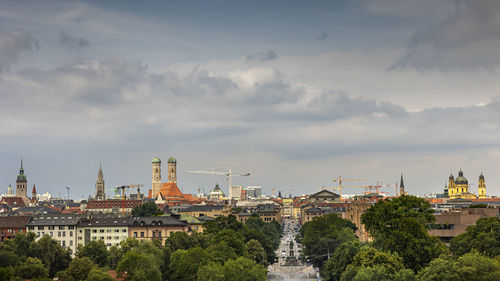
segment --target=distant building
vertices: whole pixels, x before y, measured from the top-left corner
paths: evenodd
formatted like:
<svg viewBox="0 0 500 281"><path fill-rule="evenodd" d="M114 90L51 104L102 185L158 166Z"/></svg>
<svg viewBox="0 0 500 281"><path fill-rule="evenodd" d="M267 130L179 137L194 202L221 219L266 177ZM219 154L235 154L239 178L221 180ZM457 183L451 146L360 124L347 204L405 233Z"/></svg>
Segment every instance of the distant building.
<svg viewBox="0 0 500 281"><path fill-rule="evenodd" d="M222 216L226 216L230 214L231 214L231 207L227 205L193 205L186 208L179 210L178 213L182 215L188 215L192 216L196 218L205 216L215 218Z"/></svg>
<svg viewBox="0 0 500 281"><path fill-rule="evenodd" d="M262 187L260 186L247 186L245 190L246 190L246 197L251 199L260 198L262 197Z"/></svg>
<svg viewBox="0 0 500 281"><path fill-rule="evenodd" d="M118 246L120 242L124 240L129 236L128 229L130 218L128 217L123 218L115 217L107 217L103 218L89 218L91 219L83 218L77 225L77 243L83 246L87 244L91 241L95 241L102 240L108 248L112 246Z"/></svg>
<svg viewBox="0 0 500 281"><path fill-rule="evenodd" d="M486 198L486 187L483 173L479 177L478 192L478 196L470 192L467 178L465 178L461 169L460 170L457 178L454 178L453 174L449 175L448 193L449 199L455 199L459 198L463 199L467 199Z"/></svg>
<svg viewBox="0 0 500 281"><path fill-rule="evenodd" d="M29 205L29 201L30 201L27 196L27 178L25 172L24 174L23 161L21 158L21 165L19 173L16 180L16 196L21 198L23 200L24 204L25 205Z"/></svg>
<svg viewBox="0 0 500 281"><path fill-rule="evenodd" d="M220 187L218 183L217 183L213 190L211 190L208 196L208 199L212 201L217 201L215 202L221 201L224 199L225 195L221 188Z"/></svg>
<svg viewBox="0 0 500 281"><path fill-rule="evenodd" d="M129 228L129 237L135 238L139 240L160 240L163 244L168 237L175 232L189 232L189 224L183 221L179 220L179 218L172 216L163 216L161 217L138 217L130 219Z"/></svg>
<svg viewBox="0 0 500 281"><path fill-rule="evenodd" d="M36 233L36 240L38 240L46 234L58 242L64 248L69 248L74 255L77 247L76 232L76 227L81 217L78 217L73 214L69 215L57 214L47 214L32 217L26 228L27 231Z"/></svg>
<svg viewBox="0 0 500 281"><path fill-rule="evenodd" d="M6 239L10 239L14 238L17 233L26 233L26 226L30 220L30 216L2 216L0 219L0 241L4 241Z"/></svg>
<svg viewBox="0 0 500 281"><path fill-rule="evenodd" d="M313 202L339 202L340 196L340 195L330 191L323 189L325 190L321 190L309 196L310 201Z"/></svg>
<svg viewBox="0 0 500 281"><path fill-rule="evenodd" d="M97 200L92 200L92 199L88 201L85 210L89 212L102 213L131 213L132 209L136 206L142 205L142 200L125 200L119 199Z"/></svg>
<svg viewBox="0 0 500 281"><path fill-rule="evenodd" d="M98 177L95 185L96 189L95 199L98 200L106 200L105 188L105 184L103 176L102 166L100 163L99 166Z"/></svg>

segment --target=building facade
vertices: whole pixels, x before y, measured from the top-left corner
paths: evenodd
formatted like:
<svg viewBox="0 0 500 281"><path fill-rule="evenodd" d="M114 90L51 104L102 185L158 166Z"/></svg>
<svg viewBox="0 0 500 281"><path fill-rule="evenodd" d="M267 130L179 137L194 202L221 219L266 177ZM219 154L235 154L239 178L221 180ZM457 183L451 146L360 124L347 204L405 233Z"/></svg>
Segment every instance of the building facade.
<svg viewBox="0 0 500 281"><path fill-rule="evenodd" d="M171 216L165 216L163 217L140 217L132 218L129 223L129 236L139 240L161 240L162 245L170 235L175 232L189 232L189 226L187 222L182 221L175 217Z"/></svg>
<svg viewBox="0 0 500 281"><path fill-rule="evenodd" d="M161 160L157 157L152 160L152 198L156 198L156 197L160 191L162 185L161 180Z"/></svg>
<svg viewBox="0 0 500 281"><path fill-rule="evenodd" d="M59 242L62 247L71 249L73 256L76 250L77 243L76 227L81 217L77 217L73 214L69 215L59 214L41 215L32 217L26 227L26 232L34 232L36 235L36 240L38 240L45 235L47 235Z"/></svg>
<svg viewBox="0 0 500 281"><path fill-rule="evenodd" d="M0 216L0 241L4 241L6 239L10 239L14 238L17 233L26 233L26 227L30 220L30 216Z"/></svg>
<svg viewBox="0 0 500 281"><path fill-rule="evenodd" d="M91 219L83 218L77 225L77 244L83 246L87 244L91 241L98 241L100 240L104 242L108 248L115 245L118 246L120 242L129 237L128 229L130 220L128 217L122 218L117 217L113 218L109 217L110 218L89 218Z"/></svg>

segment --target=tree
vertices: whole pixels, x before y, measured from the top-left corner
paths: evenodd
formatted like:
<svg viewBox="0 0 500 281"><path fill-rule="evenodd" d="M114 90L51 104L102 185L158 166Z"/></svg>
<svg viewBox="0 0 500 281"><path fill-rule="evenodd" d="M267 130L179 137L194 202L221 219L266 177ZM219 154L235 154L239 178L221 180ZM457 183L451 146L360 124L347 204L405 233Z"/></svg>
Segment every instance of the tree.
<svg viewBox="0 0 500 281"><path fill-rule="evenodd" d="M431 260L446 252L445 246L436 238L429 235L425 226L435 220L430 204L423 199L412 196L403 195L397 198L380 201L366 211L361 218L367 229L375 239L374 246L384 251L395 252L401 256L406 266L417 272L422 268L428 265Z"/></svg>
<svg viewBox="0 0 500 281"><path fill-rule="evenodd" d="M256 264L254 261L244 257L240 257L234 260L229 260L225 263L223 268L224 272L224 279L228 281L232 280L247 281L262 281L266 280L266 275L267 271L265 267L259 264Z"/></svg>
<svg viewBox="0 0 500 281"><path fill-rule="evenodd" d="M328 256L334 253L338 246L347 242L356 240L354 233L356 226L348 220L340 218L337 214L330 214L323 216L317 217L303 225L301 229L302 237L299 242L304 245L304 255L309 258L310 262L316 267L322 268L324 263L328 258Z"/></svg>
<svg viewBox="0 0 500 281"><path fill-rule="evenodd" d="M347 266L351 263L354 257L359 252L360 248L360 242L356 240L341 244L335 251L332 256L328 259L321 273L322 276L325 281L336 281L340 280L342 274L345 270Z"/></svg>
<svg viewBox="0 0 500 281"><path fill-rule="evenodd" d="M121 249L115 245L114 245L112 246L111 246L108 252L107 262L108 266L112 269L115 269L118 263L121 259L123 257L123 253Z"/></svg>
<svg viewBox="0 0 500 281"><path fill-rule="evenodd" d="M156 260L157 257L143 253L139 253L135 250L131 250L125 254L118 264L116 270L117 274L125 280L132 281L147 280L154 281L158 281L162 279L161 273L160 269Z"/></svg>
<svg viewBox="0 0 500 281"><path fill-rule="evenodd" d="M79 257L75 257L70 263L68 268L61 274L62 280L69 281L79 281L87 279L87 277L90 271L94 268L94 264L93 263L88 257L84 257L80 258Z"/></svg>
<svg viewBox="0 0 500 281"><path fill-rule="evenodd" d="M459 235L452 239L450 243L450 250L456 255L463 255L474 250L476 250L490 257L495 257L500 255L500 218L494 217L482 218L477 221L475 226L469 226L466 231L466 232Z"/></svg>
<svg viewBox="0 0 500 281"><path fill-rule="evenodd" d="M204 233L210 234L211 233L216 233L221 231L225 229L231 229L235 231L239 231L242 227L243 229L243 224L237 221L237 219L234 215L230 214L232 215L218 217L214 220L206 221L203 225L204 229Z"/></svg>
<svg viewBox="0 0 500 281"><path fill-rule="evenodd" d="M39 259L35 258L28 257L27 260L15 268L15 275L20 277L24 279L33 279L48 278L48 271L45 267L44 265Z"/></svg>
<svg viewBox="0 0 500 281"><path fill-rule="evenodd" d="M393 273L389 272L386 267L382 266L374 266L372 267L362 266L360 267L354 267L348 268L342 276L342 281L416 281L418 280L412 271L408 269L401 269L400 271Z"/></svg>
<svg viewBox="0 0 500 281"><path fill-rule="evenodd" d="M102 267L107 264L108 253L107 248L103 240L99 240L95 241L91 241L84 246L79 245L78 250L77 248L76 256L81 258L83 257L87 257L91 260L97 265L101 267Z"/></svg>
<svg viewBox="0 0 500 281"><path fill-rule="evenodd" d="M421 280L436 281L489 281L500 280L500 263L496 260L492 259L477 252L474 251L457 258L442 256L432 261L428 267L419 272L418 276Z"/></svg>
<svg viewBox="0 0 500 281"><path fill-rule="evenodd" d="M222 243L226 243L229 247L233 249L235 253L239 256L243 256L247 254L244 242L244 237L239 233L233 230L229 229L225 229L214 235L212 239L211 240L211 244L214 245L218 245Z"/></svg>
<svg viewBox="0 0 500 281"><path fill-rule="evenodd" d="M267 267L267 256L265 251L261 244L256 240L252 239L246 243L246 246L249 257L255 261L257 263Z"/></svg>
<svg viewBox="0 0 500 281"><path fill-rule="evenodd" d="M196 247L186 250L178 250L174 252L171 256L170 266L171 278L173 280L195 281L198 277L196 275L200 267L210 261L210 256L202 249L198 247Z"/></svg>
<svg viewBox="0 0 500 281"><path fill-rule="evenodd" d="M361 266L370 267L380 266L385 268L388 273L394 273L404 268L403 262L401 258L397 255L392 254L380 251L372 247L366 247L362 248L354 257L351 264L348 265L347 268L354 267L363 267Z"/></svg>
<svg viewBox="0 0 500 281"><path fill-rule="evenodd" d="M155 216L159 216L163 215L163 213L154 202L148 202L141 205L136 206L133 208L131 213L133 217L142 217Z"/></svg>
<svg viewBox="0 0 500 281"><path fill-rule="evenodd" d="M30 251L32 256L40 259L49 270L49 277L53 277L58 271L64 270L68 267L71 261L71 254L69 249L63 249L61 245L57 241L46 235L36 242L30 245Z"/></svg>
<svg viewBox="0 0 500 281"><path fill-rule="evenodd" d="M98 268L93 268L88 274L87 279L84 280L86 281L113 281L115 280L106 270Z"/></svg>
<svg viewBox="0 0 500 281"><path fill-rule="evenodd" d="M210 262L206 264L201 266L200 266L196 275L197 275L197 280L200 281L224 281L224 270L223 272L224 267L222 264L214 262Z"/></svg>
<svg viewBox="0 0 500 281"><path fill-rule="evenodd" d="M180 249L186 250L195 247L204 247L205 242L206 238L202 234L196 233L191 234L193 235L189 235L184 232L174 232L165 240L165 245L173 251Z"/></svg>

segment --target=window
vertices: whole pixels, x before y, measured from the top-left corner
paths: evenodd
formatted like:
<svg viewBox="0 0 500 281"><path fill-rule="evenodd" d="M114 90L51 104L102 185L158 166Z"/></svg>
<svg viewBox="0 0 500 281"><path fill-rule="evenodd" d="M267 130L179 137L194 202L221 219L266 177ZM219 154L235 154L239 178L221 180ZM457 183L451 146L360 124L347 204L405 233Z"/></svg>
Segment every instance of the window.
<svg viewBox="0 0 500 281"><path fill-rule="evenodd" d="M63 238L64 237L66 237L66 232L64 230L62 233Z"/></svg>
<svg viewBox="0 0 500 281"><path fill-rule="evenodd" d="M162 237L162 233L161 229L158 233L158 237L161 238Z"/></svg>
<svg viewBox="0 0 500 281"><path fill-rule="evenodd" d="M100 240L104 240L104 236L102 236L101 235Z"/></svg>
<svg viewBox="0 0 500 281"><path fill-rule="evenodd" d="M74 228L74 226L68 226L68 229L73 230Z"/></svg>
<svg viewBox="0 0 500 281"><path fill-rule="evenodd" d="M97 231L98 230L94 229L93 228L92 233L97 233Z"/></svg>
<svg viewBox="0 0 500 281"><path fill-rule="evenodd" d="M52 237L53 237L53 231L52 233L51 231L49 235Z"/></svg>
<svg viewBox="0 0 500 281"><path fill-rule="evenodd" d="M137 238L138 237L137 234L139 233L135 232L134 233L134 237Z"/></svg>
<svg viewBox="0 0 500 281"><path fill-rule="evenodd" d="M107 239L110 240L113 238L110 236L108 236Z"/></svg>
<svg viewBox="0 0 500 281"><path fill-rule="evenodd" d="M70 246L73 246L73 242L74 241L70 240Z"/></svg>
<svg viewBox="0 0 500 281"><path fill-rule="evenodd" d="M69 234L70 237L73 237L73 231L70 231Z"/></svg>
<svg viewBox="0 0 500 281"><path fill-rule="evenodd" d="M58 237L61 237L61 233L62 232L58 231Z"/></svg>
<svg viewBox="0 0 500 281"><path fill-rule="evenodd" d="M107 243L107 247L111 247L111 243Z"/></svg>
<svg viewBox="0 0 500 281"><path fill-rule="evenodd" d="M38 226L38 230L44 230L44 226Z"/></svg>
<svg viewBox="0 0 500 281"><path fill-rule="evenodd" d="M144 237L144 232L141 232L141 237Z"/></svg>
<svg viewBox="0 0 500 281"><path fill-rule="evenodd" d="M104 233L104 229L100 229L99 233L100 231L100 233Z"/></svg>
<svg viewBox="0 0 500 281"><path fill-rule="evenodd" d="M152 233L152 237L155 238L156 236L156 231L153 231Z"/></svg>
<svg viewBox="0 0 500 281"><path fill-rule="evenodd" d="M59 226L59 230L64 230L65 229L64 226Z"/></svg>
<svg viewBox="0 0 500 281"><path fill-rule="evenodd" d="M41 236L40 235L40 232L37 232L37 237Z"/></svg>
<svg viewBox="0 0 500 281"><path fill-rule="evenodd" d="M66 244L64 239L62 242L62 246L65 247L66 247Z"/></svg>
<svg viewBox="0 0 500 281"><path fill-rule="evenodd" d="M54 230L55 227L53 226L48 226L49 231L50 230Z"/></svg>
<svg viewBox="0 0 500 281"><path fill-rule="evenodd" d="M92 237L93 240L97 240L97 237L93 236L95 237Z"/></svg>
<svg viewBox="0 0 500 281"><path fill-rule="evenodd" d="M78 240L82 240L82 237L78 237Z"/></svg>
<svg viewBox="0 0 500 281"><path fill-rule="evenodd" d="M124 233L127 232L127 229L122 229L123 234Z"/></svg>
<svg viewBox="0 0 500 281"><path fill-rule="evenodd" d="M115 240L118 240L119 238L119 236L115 236Z"/></svg>
<svg viewBox="0 0 500 281"><path fill-rule="evenodd" d="M114 232L117 233L119 232L119 229L115 229Z"/></svg>
<svg viewBox="0 0 500 281"><path fill-rule="evenodd" d="M34 230L34 226L28 226L28 230Z"/></svg>
<svg viewBox="0 0 500 281"><path fill-rule="evenodd" d="M82 231L80 228L79 233L83 233L83 229Z"/></svg>

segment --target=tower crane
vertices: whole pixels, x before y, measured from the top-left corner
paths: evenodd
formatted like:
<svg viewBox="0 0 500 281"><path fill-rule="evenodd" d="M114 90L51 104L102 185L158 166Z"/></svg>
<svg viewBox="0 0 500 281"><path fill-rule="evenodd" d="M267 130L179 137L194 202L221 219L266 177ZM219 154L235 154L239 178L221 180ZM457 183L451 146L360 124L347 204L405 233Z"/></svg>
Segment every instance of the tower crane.
<svg viewBox="0 0 500 281"><path fill-rule="evenodd" d="M212 168L209 170L189 170L185 172L196 174L203 174L218 175L222 175L226 176L226 179L228 183L229 189L229 195L230 201L233 197L232 192L232 176L250 176L250 173L246 172L233 172L233 168L229 167L227 168L226 168L222 171L217 171L216 168Z"/></svg>
<svg viewBox="0 0 500 281"><path fill-rule="evenodd" d="M338 179L334 179L333 182L337 182L338 183L338 187L329 188L331 189L335 189L339 190L339 194L341 198L342 195L342 182L347 181L360 181L367 180L366 178L362 178L346 179L341 178L341 176L339 176Z"/></svg>
<svg viewBox="0 0 500 281"><path fill-rule="evenodd" d="M144 186L143 184L132 184L128 185L116 186L116 189L117 191L121 189L122 191L122 200L126 200L125 189L136 188L137 188L138 192L138 197L141 197L140 196L140 188ZM137 198L139 199L141 198Z"/></svg>

